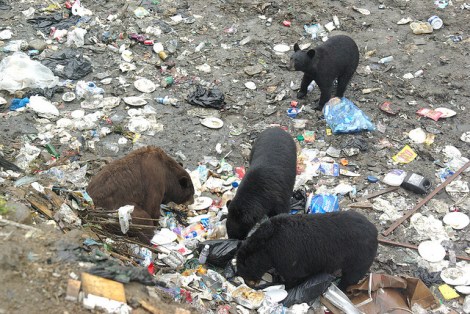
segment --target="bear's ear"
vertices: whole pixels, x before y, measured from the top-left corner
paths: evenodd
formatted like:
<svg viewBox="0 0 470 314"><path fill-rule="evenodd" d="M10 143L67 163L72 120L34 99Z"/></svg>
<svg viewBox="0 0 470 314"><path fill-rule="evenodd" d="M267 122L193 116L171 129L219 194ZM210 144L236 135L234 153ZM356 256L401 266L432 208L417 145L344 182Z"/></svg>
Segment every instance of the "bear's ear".
<svg viewBox="0 0 470 314"><path fill-rule="evenodd" d="M307 51L307 55L311 58L313 58L315 55L315 50L313 49L311 49Z"/></svg>
<svg viewBox="0 0 470 314"><path fill-rule="evenodd" d="M182 167L184 167L182 162L178 162L178 164Z"/></svg>
<svg viewBox="0 0 470 314"><path fill-rule="evenodd" d="M296 42L294 45L294 50L295 52L299 50L300 50L300 48L298 44Z"/></svg>
<svg viewBox="0 0 470 314"><path fill-rule="evenodd" d="M187 177L182 177L179 179L179 183L182 188L187 188L189 187L191 182L189 178Z"/></svg>

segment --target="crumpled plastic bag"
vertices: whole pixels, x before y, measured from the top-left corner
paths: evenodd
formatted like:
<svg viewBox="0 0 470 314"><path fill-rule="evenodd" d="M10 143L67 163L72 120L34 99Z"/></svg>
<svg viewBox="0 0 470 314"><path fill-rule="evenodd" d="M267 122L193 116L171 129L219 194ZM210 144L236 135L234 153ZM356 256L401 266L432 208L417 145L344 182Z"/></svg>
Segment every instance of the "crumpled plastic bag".
<svg viewBox="0 0 470 314"><path fill-rule="evenodd" d="M87 30L86 29L78 28L74 28L74 29L68 32L66 45L69 47L73 45L77 47L83 47L85 43L85 36L87 32Z"/></svg>
<svg viewBox="0 0 470 314"><path fill-rule="evenodd" d="M290 200L290 208L291 212L297 212L299 211L303 213L305 209L306 205L307 199L306 191L304 189L301 189L294 191L293 195Z"/></svg>
<svg viewBox="0 0 470 314"><path fill-rule="evenodd" d="M324 293L331 283L336 277L330 274L324 273L320 273L322 274L317 274L295 287L288 290L288 294L282 303L285 307L289 307L294 304L307 303L313 301Z"/></svg>
<svg viewBox="0 0 470 314"><path fill-rule="evenodd" d="M198 252L200 253L205 246L205 245L209 245L209 254L207 258L207 263L214 266L221 267L225 267L230 260L234 257L237 251L239 245L241 241L234 239L222 239L218 240L209 240L198 244Z"/></svg>
<svg viewBox="0 0 470 314"><path fill-rule="evenodd" d="M374 124L370 121L369 117L356 106L355 106L353 102L346 98L336 98L338 97L330 99L325 105L323 109L323 114L326 121L332 130L334 134L345 133L354 133L364 131L373 131L376 129Z"/></svg>
<svg viewBox="0 0 470 314"><path fill-rule="evenodd" d="M306 206L306 212L310 214L324 213L331 212L335 212L339 211L339 203L338 196L334 195L322 194L312 195L308 198Z"/></svg>
<svg viewBox="0 0 470 314"><path fill-rule="evenodd" d="M195 91L189 94L187 99L190 104L205 107L211 107L217 109L222 109L225 103L224 100L224 94L220 90L215 88L210 90L205 88L198 84Z"/></svg>
<svg viewBox="0 0 470 314"><path fill-rule="evenodd" d="M15 52L14 54L3 59L0 64L0 90L6 90L11 93L26 88L51 88L57 85L59 81L59 78L55 76L53 72L39 62L29 58L29 56L22 52Z"/></svg>
<svg viewBox="0 0 470 314"><path fill-rule="evenodd" d="M45 58L42 62L45 66L52 70L57 76L68 79L75 80L80 79L93 72L92 65L88 60L84 59L82 54L75 50L67 49L56 53L49 57Z"/></svg>

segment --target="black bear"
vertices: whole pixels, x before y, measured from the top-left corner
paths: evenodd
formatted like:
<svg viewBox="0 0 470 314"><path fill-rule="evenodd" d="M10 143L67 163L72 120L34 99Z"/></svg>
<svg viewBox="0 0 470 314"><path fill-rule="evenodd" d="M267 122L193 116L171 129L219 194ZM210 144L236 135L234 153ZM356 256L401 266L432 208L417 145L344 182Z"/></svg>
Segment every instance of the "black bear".
<svg viewBox="0 0 470 314"><path fill-rule="evenodd" d="M338 35L329 38L324 44L309 50L301 50L298 44L294 44L294 53L291 55L289 69L297 71L301 71L304 73L301 84L300 90L297 94L297 98L302 98L306 96L309 84L314 80L318 86L321 92L320 100L316 109L321 110L326 102L330 100L334 79L338 80L336 96L342 98L349 82L356 70L359 62L359 50L354 40L347 36L343 35Z"/></svg>
<svg viewBox="0 0 470 314"><path fill-rule="evenodd" d="M368 271L376 255L378 244L378 232L375 226L359 213L351 211L319 214L278 215L262 223L256 231L242 243L237 254L237 274L250 282L259 280L266 271L274 268L277 274L283 277L287 289L292 288L310 277L317 274L324 273L335 274L340 270L342 274L339 288L345 290L349 285L357 283Z"/></svg>
<svg viewBox="0 0 470 314"><path fill-rule="evenodd" d="M190 204L194 202L194 188L190 176L181 165L168 155L159 147L148 146L135 150L126 156L107 165L92 178L88 185L87 190L96 206L109 210L116 210L123 205L135 205L134 210L131 215L133 224L150 226L159 225L157 221L160 215L160 204L170 202ZM137 234L141 240L147 244L149 239L153 236L153 229L149 229Z"/></svg>
<svg viewBox="0 0 470 314"><path fill-rule="evenodd" d="M282 213L289 212L290 199L292 195L296 174L296 146L291 136L283 130L277 127L267 129L260 133L253 146L249 158L250 166L239 186L236 194L231 202L227 202L228 212L226 225L229 238L236 239L244 239L252 228L265 216L270 217Z"/></svg>

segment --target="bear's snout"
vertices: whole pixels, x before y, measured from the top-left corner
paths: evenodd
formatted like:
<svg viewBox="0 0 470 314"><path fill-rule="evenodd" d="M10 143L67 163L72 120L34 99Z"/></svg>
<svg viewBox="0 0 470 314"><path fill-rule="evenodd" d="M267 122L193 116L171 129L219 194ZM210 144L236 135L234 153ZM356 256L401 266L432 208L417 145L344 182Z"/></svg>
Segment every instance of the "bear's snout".
<svg viewBox="0 0 470 314"><path fill-rule="evenodd" d="M295 71L295 64L294 60L291 59L289 63L288 68L290 71Z"/></svg>

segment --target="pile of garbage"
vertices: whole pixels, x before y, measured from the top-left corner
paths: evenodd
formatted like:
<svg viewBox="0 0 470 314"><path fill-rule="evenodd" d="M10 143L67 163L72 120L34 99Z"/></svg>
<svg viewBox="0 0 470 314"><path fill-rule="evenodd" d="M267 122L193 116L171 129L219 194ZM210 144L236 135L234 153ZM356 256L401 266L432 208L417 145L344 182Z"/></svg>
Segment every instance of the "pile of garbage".
<svg viewBox="0 0 470 314"><path fill-rule="evenodd" d="M401 59L366 46L358 77L344 98L332 98L318 115L312 111L309 101L289 101L291 92L300 88L298 74L273 74L288 62L288 54L294 41L302 37L306 47L325 41L336 30L348 30L346 24L366 29L372 24L363 21L387 8L382 3L376 11L355 7L309 24L278 16L284 4L266 3L234 10L247 15L246 26L220 17L225 26L209 21L188 5L153 1L130 2L109 10L96 9L92 2L76 0L62 3L34 4L17 12L29 34L23 34L21 28L0 25L0 105L5 126L0 145L0 184L4 190L0 196L0 223L14 226L11 202L24 202L36 213L35 224L49 221L65 232L82 227L92 235L82 246L100 257L89 258L93 266L68 281L66 301L80 302L86 309L103 308L108 312L127 313L137 306L156 313L150 304L128 302L123 284L136 280L175 301L204 312L306 313L310 310L375 313L387 306L417 313L454 309L470 313L469 189L468 183L470 131L465 126L465 104L423 91L416 95L416 83L433 79L429 65L415 65L399 75L390 75ZM352 209L362 212L379 228L381 245L370 276L348 290L347 296L337 289L334 277L324 274L310 278L292 290L278 284L274 273L262 277L265 287L251 288L237 275L234 260L240 241L227 239L225 225L226 203L234 197L245 172L244 163L257 132L274 125L281 126L296 139L298 147L296 184L290 207L292 214L319 214ZM131 205L114 212L91 212L93 201L85 191L90 177L108 161L149 143L168 147L174 157L185 164L196 190L196 202L188 207L175 204L162 205L158 229L150 244L144 245L126 235L134 227L130 219ZM406 17L393 24L399 30L413 35L412 44L403 47L408 54L432 40L426 34L444 37L445 49L469 42L463 32L443 35L449 26L436 16L420 21ZM453 6L449 1L436 1L435 8L448 15L466 12L468 4ZM289 34L268 44L247 30L256 22L264 34ZM0 1L0 15L13 7ZM393 99L386 87L395 86L397 97ZM439 56L439 66L450 63L446 56ZM313 81L308 90L311 96L318 91ZM239 60L255 54L256 58L245 64ZM110 233L109 226L117 227L122 234ZM252 8L258 17L250 22ZM457 82L447 83L458 92ZM210 59L218 53L220 60ZM253 52L259 45L261 52Z"/></svg>

